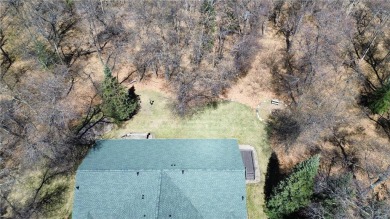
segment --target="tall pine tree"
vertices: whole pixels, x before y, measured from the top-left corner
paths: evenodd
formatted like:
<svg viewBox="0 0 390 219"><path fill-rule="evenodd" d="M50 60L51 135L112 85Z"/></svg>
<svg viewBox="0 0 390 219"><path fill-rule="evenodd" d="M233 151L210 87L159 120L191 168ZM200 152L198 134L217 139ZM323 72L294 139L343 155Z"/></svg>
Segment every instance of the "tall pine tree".
<svg viewBox="0 0 390 219"><path fill-rule="evenodd" d="M128 119L135 114L139 107L140 100L138 95L136 95L134 87L127 89L118 82L116 78L112 76L111 70L106 66L104 72L105 78L102 85L103 91L103 96L102 94L103 99L102 110L105 115L110 117L118 121L122 121Z"/></svg>
<svg viewBox="0 0 390 219"><path fill-rule="evenodd" d="M297 165L294 169L291 175L286 179L280 182L277 186L273 191L270 200L266 204L267 209L266 212L269 218L273 219L282 218L288 215L309 204L311 197L313 193L314 179L318 171L319 165L319 155L317 155Z"/></svg>

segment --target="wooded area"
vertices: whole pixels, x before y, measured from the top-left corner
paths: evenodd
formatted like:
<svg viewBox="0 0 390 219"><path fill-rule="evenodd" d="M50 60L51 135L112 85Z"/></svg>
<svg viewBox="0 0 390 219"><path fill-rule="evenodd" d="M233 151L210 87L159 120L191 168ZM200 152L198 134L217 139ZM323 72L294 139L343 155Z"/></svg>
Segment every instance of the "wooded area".
<svg viewBox="0 0 390 219"><path fill-rule="evenodd" d="M154 77L164 78L175 99L171 109L179 116L187 116L206 104L217 101L241 78L251 69L257 55L262 53L264 34L272 34L283 49L274 52L262 61L272 76L271 91L288 105L285 109L274 111L267 122L268 141L272 148L280 174L279 180L294 176L293 166L319 154L320 164L307 203L293 208L293 212L278 212L269 217L330 218L388 218L390 214L390 143L390 4L387 0L367 1L252 0L153 1L85 0L81 1L63 0L36 1L7 0L1 2L0 51L0 216L6 218L39 218L53 216L64 204L64 196L71 189L59 179L73 174L79 163L98 135L102 134L108 125L117 124L132 117L139 108L139 97L130 82L134 80L142 81ZM275 191L281 191L280 187L273 185ZM276 195L270 192L268 201Z"/></svg>
<svg viewBox="0 0 390 219"><path fill-rule="evenodd" d="M319 173L314 184L314 194L310 204L295 213L301 217L316 218L387 218L389 214L389 190L388 186L389 170L389 108L388 87L390 78L389 10L390 4L385 1L322 1L318 2L306 1L279 1L274 5L269 19L285 42L285 49L278 60L270 61L270 68L275 78L274 90L290 103L288 109L274 112L269 119L269 135L271 143L279 159L287 161L289 156L291 162L295 163L298 157L304 157L321 153L321 164ZM286 162L284 171L292 166Z"/></svg>

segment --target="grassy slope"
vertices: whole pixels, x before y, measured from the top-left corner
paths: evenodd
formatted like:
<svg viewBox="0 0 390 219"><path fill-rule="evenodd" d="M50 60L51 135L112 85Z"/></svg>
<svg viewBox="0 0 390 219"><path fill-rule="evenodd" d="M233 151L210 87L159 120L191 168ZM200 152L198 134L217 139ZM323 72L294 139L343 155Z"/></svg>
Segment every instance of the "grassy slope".
<svg viewBox="0 0 390 219"><path fill-rule="evenodd" d="M130 132L152 132L156 138L237 138L240 144L248 144L254 146L258 152L260 170L262 174L260 183L256 185L251 185L247 186L248 203L247 201L249 218L266 218L262 207L264 200L263 190L264 182L264 175L270 153L270 149L265 139L264 125L257 120L254 110L247 106L236 102L222 102L215 107L207 107L200 111L196 114L189 118L182 119L172 114L170 109L170 100L159 93L152 91L137 91L141 97L141 110L136 116L119 128L112 131L105 136L107 138L118 138L123 135ZM150 99L155 101L153 105L148 104Z"/></svg>

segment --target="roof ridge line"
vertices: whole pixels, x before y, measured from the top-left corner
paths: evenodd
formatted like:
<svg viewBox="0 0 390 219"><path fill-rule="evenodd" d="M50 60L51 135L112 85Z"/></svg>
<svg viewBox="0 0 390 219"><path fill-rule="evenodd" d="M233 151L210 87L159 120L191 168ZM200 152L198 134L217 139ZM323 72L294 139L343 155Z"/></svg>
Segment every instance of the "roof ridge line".
<svg viewBox="0 0 390 219"><path fill-rule="evenodd" d="M162 176L163 172L164 171L160 170L160 174L159 181L160 179L158 193L158 197L156 209L156 219L158 218L159 214L159 209L161 196L162 192L161 193L162 180Z"/></svg>

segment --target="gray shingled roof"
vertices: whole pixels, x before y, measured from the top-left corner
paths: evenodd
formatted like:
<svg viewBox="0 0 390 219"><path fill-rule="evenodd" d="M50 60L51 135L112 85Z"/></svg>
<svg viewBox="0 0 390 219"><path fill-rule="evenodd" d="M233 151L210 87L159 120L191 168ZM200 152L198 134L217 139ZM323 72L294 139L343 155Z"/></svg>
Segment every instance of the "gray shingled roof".
<svg viewBox="0 0 390 219"><path fill-rule="evenodd" d="M106 140L98 142L95 148L91 150L78 169L76 176L76 185L73 212L73 218L208 218L246 218L246 204L245 171L236 140L226 139L222 140L218 139L206 140L190 139L155 139L151 140Z"/></svg>

